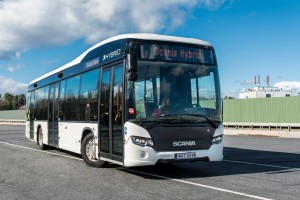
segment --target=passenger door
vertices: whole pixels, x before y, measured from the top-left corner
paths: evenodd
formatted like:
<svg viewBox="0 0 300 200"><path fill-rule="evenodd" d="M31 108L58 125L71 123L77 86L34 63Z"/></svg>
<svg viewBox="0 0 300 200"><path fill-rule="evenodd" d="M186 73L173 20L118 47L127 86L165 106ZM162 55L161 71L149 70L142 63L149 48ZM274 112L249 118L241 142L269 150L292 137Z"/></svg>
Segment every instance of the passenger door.
<svg viewBox="0 0 300 200"><path fill-rule="evenodd" d="M100 106L99 129L99 144L100 156L103 157L121 162L123 162L123 65L120 64L115 66L102 69L100 85Z"/></svg>
<svg viewBox="0 0 300 200"><path fill-rule="evenodd" d="M30 134L30 139L34 140L34 121L35 119L34 114L35 98L35 91L33 91L30 93L30 97L28 98L29 102L29 110L27 112L28 118L30 122L29 123L30 128L29 131L30 129L29 136Z"/></svg>
<svg viewBox="0 0 300 200"><path fill-rule="evenodd" d="M59 85L57 82L56 84L50 85L49 90L48 112L48 144L52 146L58 146L58 121L59 115L58 117L59 102L59 98L58 100L59 94Z"/></svg>

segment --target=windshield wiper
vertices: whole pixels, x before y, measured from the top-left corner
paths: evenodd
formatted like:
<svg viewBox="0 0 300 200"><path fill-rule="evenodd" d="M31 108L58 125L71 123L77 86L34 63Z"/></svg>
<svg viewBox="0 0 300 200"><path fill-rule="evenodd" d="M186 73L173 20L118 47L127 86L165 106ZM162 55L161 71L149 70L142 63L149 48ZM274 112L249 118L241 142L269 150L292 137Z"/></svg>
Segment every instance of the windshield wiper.
<svg viewBox="0 0 300 200"><path fill-rule="evenodd" d="M218 128L218 125L206 116L205 115L195 114L190 114L184 113L186 114L165 114L162 116L188 116L201 117L205 119L212 127L217 128Z"/></svg>

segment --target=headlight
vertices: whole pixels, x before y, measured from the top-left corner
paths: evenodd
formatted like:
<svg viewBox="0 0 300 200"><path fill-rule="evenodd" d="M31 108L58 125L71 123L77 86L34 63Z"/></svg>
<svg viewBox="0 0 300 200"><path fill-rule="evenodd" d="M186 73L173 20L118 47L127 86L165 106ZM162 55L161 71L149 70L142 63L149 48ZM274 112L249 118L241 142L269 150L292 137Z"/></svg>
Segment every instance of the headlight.
<svg viewBox="0 0 300 200"><path fill-rule="evenodd" d="M222 139L223 135L221 135L213 137L212 142L212 144L218 144L222 142Z"/></svg>
<svg viewBox="0 0 300 200"><path fill-rule="evenodd" d="M134 144L145 147L146 146L150 146L151 148L154 144L152 140L153 139L148 138L133 136L131 137Z"/></svg>

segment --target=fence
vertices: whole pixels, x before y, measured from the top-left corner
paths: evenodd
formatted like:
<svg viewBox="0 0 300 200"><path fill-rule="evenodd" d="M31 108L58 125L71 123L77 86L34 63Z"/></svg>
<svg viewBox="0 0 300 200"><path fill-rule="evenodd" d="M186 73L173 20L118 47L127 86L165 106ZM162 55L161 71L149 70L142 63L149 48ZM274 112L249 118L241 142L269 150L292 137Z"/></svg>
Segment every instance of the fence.
<svg viewBox="0 0 300 200"><path fill-rule="evenodd" d="M26 111L24 110L10 110L8 111L0 111L0 125L3 124L23 125L25 125L25 117Z"/></svg>
<svg viewBox="0 0 300 200"><path fill-rule="evenodd" d="M236 129L261 130L277 130L294 131L292 130L300 131L300 97L299 96L295 97L282 97L268 98L246 99L227 99L223 101L223 120L225 129L232 128Z"/></svg>

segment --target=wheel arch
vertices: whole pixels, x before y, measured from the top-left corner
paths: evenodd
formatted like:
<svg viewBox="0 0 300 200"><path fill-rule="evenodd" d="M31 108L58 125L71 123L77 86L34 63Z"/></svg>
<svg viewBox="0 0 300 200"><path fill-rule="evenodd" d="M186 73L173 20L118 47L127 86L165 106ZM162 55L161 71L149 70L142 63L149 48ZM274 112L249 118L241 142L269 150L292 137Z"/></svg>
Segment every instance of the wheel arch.
<svg viewBox="0 0 300 200"><path fill-rule="evenodd" d="M91 128L87 127L85 128L84 128L82 132L81 141L80 140L81 144L83 140L89 133L93 133L93 130Z"/></svg>
<svg viewBox="0 0 300 200"><path fill-rule="evenodd" d="M41 124L39 124L37 125L37 129L36 133L37 137L36 136L37 140L37 142L36 140L38 146L39 144L39 130L43 128L42 127Z"/></svg>

